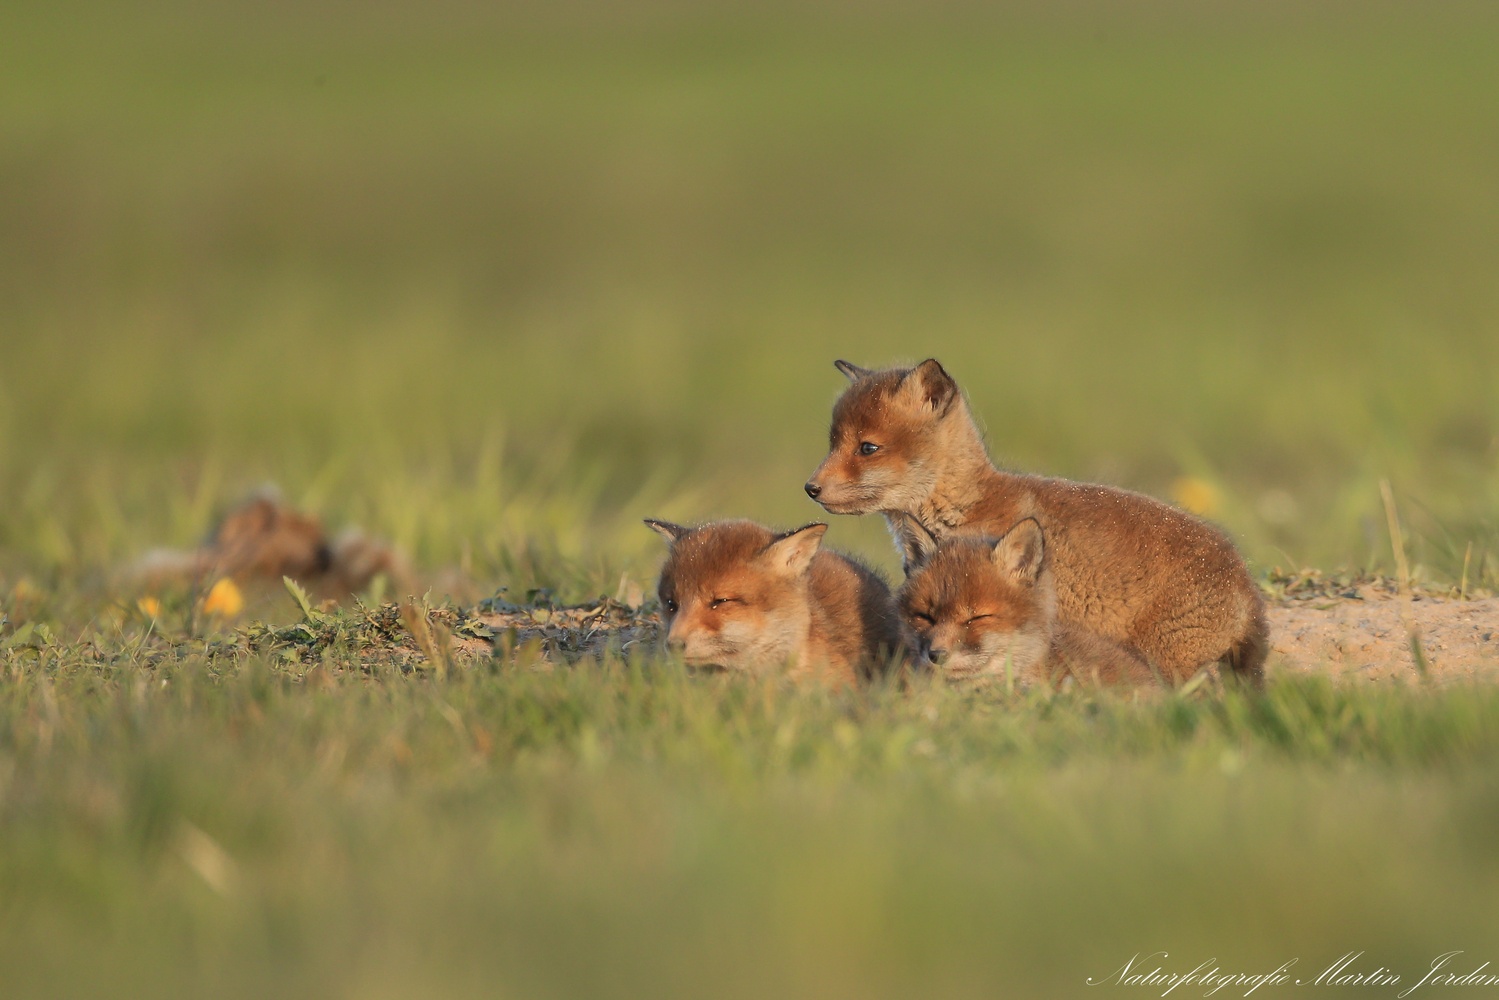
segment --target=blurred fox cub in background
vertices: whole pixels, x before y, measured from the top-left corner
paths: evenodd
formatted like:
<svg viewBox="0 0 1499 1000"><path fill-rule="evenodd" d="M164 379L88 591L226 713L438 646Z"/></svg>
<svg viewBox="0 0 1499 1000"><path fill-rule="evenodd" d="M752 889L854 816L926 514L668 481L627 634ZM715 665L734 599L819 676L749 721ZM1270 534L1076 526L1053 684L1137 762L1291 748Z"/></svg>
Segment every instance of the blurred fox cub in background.
<svg viewBox="0 0 1499 1000"><path fill-rule="evenodd" d="M1023 684L1059 684L1070 676L1081 683L1142 684L1156 679L1146 662L1123 647L1086 629L1057 621L1055 584L1046 557L1044 535L1036 519L1026 517L999 539L987 537L954 537L939 545L932 539L919 567L907 579L898 594L899 605L916 638L916 652L925 666L950 680L1009 675Z"/></svg>
<svg viewBox="0 0 1499 1000"><path fill-rule="evenodd" d="M292 577L320 598L340 600L367 589L382 574L392 585L405 588L413 578L403 556L391 546L352 528L330 538L319 518L284 503L273 490L262 490L229 511L202 545L192 550L155 550L146 554L131 568L131 577L149 589L192 585L229 577L242 585L269 584L279 591L282 577Z"/></svg>
<svg viewBox="0 0 1499 1000"><path fill-rule="evenodd" d="M828 525L818 523L780 534L753 522L741 520L715 522L694 528L648 519L646 523L671 543L658 585L666 646L694 666L710 666L733 671L762 672L789 665L792 679L817 679L836 687L869 678L889 665L906 647L900 617L889 588L875 573L845 557L819 548Z"/></svg>
<svg viewBox="0 0 1499 1000"><path fill-rule="evenodd" d="M1205 665L1224 659L1238 677L1259 684L1268 648L1268 627L1262 598L1235 546L1216 528L1159 500L1120 489L998 470L992 465L980 433L955 382L935 359L914 367L872 371L841 361L836 365L852 381L833 408L829 453L805 487L807 494L832 513L885 513L910 573L922 547L918 527L942 542L955 535L1000 536L1025 518L1035 518L1048 540L1059 622L1084 627L1141 654L1170 681L1181 682Z"/></svg>

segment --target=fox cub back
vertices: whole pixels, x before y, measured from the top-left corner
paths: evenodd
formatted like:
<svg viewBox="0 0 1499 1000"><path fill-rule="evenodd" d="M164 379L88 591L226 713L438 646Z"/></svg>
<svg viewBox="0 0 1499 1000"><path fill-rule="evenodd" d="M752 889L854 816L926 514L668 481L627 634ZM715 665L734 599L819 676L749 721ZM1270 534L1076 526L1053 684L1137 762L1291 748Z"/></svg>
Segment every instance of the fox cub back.
<svg viewBox="0 0 1499 1000"><path fill-rule="evenodd" d="M952 680L1010 674L1023 683L1059 683L1070 675L1081 682L1144 683L1154 679L1149 667L1141 658L1118 644L1085 629L1058 621L1056 587L1047 561L1044 535L1037 520L1027 517L999 538L963 536L938 544L928 536L924 561L914 569L897 595L903 615L915 633L919 657L927 667Z"/></svg>
<svg viewBox="0 0 1499 1000"><path fill-rule="evenodd" d="M868 678L888 664L906 648L901 621L889 588L874 572L838 554L820 549L827 524L813 524L783 534L746 520L720 521L693 528L649 519L646 523L671 543L658 585L666 646L690 665L759 673L787 666L793 679L815 678L836 686Z"/></svg>

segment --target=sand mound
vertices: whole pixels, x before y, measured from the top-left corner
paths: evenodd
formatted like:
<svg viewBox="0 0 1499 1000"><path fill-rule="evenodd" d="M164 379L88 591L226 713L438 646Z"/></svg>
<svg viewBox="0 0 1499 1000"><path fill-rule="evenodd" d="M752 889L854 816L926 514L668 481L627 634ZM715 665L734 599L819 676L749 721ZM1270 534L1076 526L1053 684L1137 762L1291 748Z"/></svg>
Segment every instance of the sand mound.
<svg viewBox="0 0 1499 1000"><path fill-rule="evenodd" d="M1302 601L1270 608L1273 649L1269 671L1331 671L1334 675L1368 679L1417 678L1421 675L1412 638L1416 639L1430 675L1436 680L1499 679L1499 599L1461 600L1417 595L1408 601L1382 595L1376 597Z"/></svg>

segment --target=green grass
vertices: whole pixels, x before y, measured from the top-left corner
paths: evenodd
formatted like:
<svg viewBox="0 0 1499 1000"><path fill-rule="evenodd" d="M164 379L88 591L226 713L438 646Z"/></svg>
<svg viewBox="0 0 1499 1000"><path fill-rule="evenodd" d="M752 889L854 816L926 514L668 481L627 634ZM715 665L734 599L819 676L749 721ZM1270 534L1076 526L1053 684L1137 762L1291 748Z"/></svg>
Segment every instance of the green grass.
<svg viewBox="0 0 1499 1000"><path fill-rule="evenodd" d="M7 996L1077 996L1138 951L1262 972L1293 956L1314 973L1350 949L1411 974L1453 947L1494 960L1499 696L1492 688L1374 688L1281 680L1265 696L1011 698L923 688L835 697L687 678L650 659L541 672L486 662L439 680L372 663L270 664L187 630L175 606L150 631L119 584L119 568L150 546L194 544L228 502L271 479L296 503L398 542L428 574L457 566L479 585L587 597L651 579L662 550L639 518L741 516L792 525L819 516L799 487L822 454L838 356L869 365L939 356L967 389L1001 462L1167 494L1181 475L1205 481L1255 568L1392 569L1378 482L1390 480L1420 573L1439 580L1499 585L1499 9L1487 3L962 4L373 4L99 3L0 4L0 981ZM830 541L893 570L890 544L874 519L834 518Z"/></svg>
<svg viewBox="0 0 1499 1000"><path fill-rule="evenodd" d="M1493 688L1428 690L1337 688L1318 680L1276 684L1266 698L985 697L929 686L837 697L695 678L643 661L540 672L478 664L445 680L344 670L337 659L300 674L246 659L71 665L46 655L8 662L0 698L0 897L5 900L0 959L19 994L289 996L756 996L1079 995L1138 950L1252 969L1300 956L1303 969L1361 948L1385 966L1415 970L1449 948L1492 942L1499 862L1490 833L1499 809L1499 695Z"/></svg>

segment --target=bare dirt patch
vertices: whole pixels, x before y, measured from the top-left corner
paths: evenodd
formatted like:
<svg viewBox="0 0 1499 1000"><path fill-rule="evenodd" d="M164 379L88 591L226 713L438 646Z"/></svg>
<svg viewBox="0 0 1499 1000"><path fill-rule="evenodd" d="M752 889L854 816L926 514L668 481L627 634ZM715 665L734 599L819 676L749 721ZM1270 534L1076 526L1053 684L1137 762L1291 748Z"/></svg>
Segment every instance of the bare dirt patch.
<svg viewBox="0 0 1499 1000"><path fill-rule="evenodd" d="M488 631L487 636L497 652L529 647L548 659L570 661L585 657L597 657L609 652L624 654L655 647L660 620L653 607L633 607L615 600L602 597L597 601L574 605L518 605L496 598L481 602L475 611L475 619Z"/></svg>
<svg viewBox="0 0 1499 1000"><path fill-rule="evenodd" d="M1385 596L1300 601L1271 608L1272 672L1308 672L1325 670L1341 677L1368 679L1419 678L1423 670L1417 659L1417 645L1429 676L1439 680L1499 679L1499 598L1464 600L1417 595L1408 600Z"/></svg>
<svg viewBox="0 0 1499 1000"><path fill-rule="evenodd" d="M1303 570L1294 574L1272 573L1265 585L1270 605L1272 651L1269 672L1328 672L1340 678L1390 680L1428 678L1444 682L1470 679L1499 680L1499 599L1487 591L1412 582L1402 588L1397 580L1384 576Z"/></svg>
<svg viewBox="0 0 1499 1000"><path fill-rule="evenodd" d="M1325 671L1340 679L1421 679L1411 635L1415 634L1428 677L1441 681L1468 679L1499 680L1499 598L1461 599L1420 592L1405 600L1392 587L1367 581L1353 585L1304 588L1298 596L1272 599L1270 611L1272 638L1271 673L1309 673ZM660 621L654 610L629 608L607 600L595 604L553 609L482 604L475 617L486 626L497 648L531 645L549 659L566 661L603 653L607 649L651 648ZM471 652L483 648L471 639Z"/></svg>
<svg viewBox="0 0 1499 1000"><path fill-rule="evenodd" d="M1290 582L1271 580L1270 609L1272 652L1268 668L1271 675L1327 673L1340 680L1499 681L1499 598L1487 594L1465 599L1447 592L1417 589L1407 598L1388 580L1302 577ZM431 658L522 660L537 666L572 663L613 653L626 655L655 649L660 621L653 601L637 607L606 597L576 605L561 605L538 593L517 604L496 596L469 608L441 607L425 611L426 629L396 605L351 609L331 614L311 610L302 622L282 628L256 624L241 634L251 648L276 652L289 659L313 663L328 649L342 646L364 658L396 662L406 669L424 669Z"/></svg>

